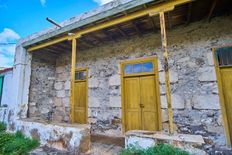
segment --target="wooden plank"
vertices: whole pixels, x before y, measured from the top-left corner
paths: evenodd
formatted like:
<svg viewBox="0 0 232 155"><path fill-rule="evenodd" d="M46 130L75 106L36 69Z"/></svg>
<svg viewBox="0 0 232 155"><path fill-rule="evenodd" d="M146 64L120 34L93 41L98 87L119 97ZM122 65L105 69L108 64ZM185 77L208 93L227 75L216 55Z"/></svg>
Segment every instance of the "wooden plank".
<svg viewBox="0 0 232 155"><path fill-rule="evenodd" d="M215 8L216 8L216 7L218 0L214 0L212 3L212 5L211 5L207 19L210 23L211 18Z"/></svg>
<svg viewBox="0 0 232 155"><path fill-rule="evenodd" d="M71 70L71 84L70 82L71 86L70 88L71 93L70 100L71 114L69 115L71 115L70 119L71 117L71 122L74 123L74 117L75 119L74 114L75 113L74 106L74 100L75 90L74 92L75 84L75 77L76 61L76 54L77 50L76 52L77 48L76 49L77 45L77 42L75 38L73 39L72 40L72 55Z"/></svg>
<svg viewBox="0 0 232 155"><path fill-rule="evenodd" d="M187 25L190 23L192 15L192 3L189 3L188 6L188 11L187 15L186 24Z"/></svg>
<svg viewBox="0 0 232 155"><path fill-rule="evenodd" d="M170 87L169 72L168 58L167 41L166 31L165 22L165 17L164 12L160 12L160 23L161 33L162 49L164 52L163 57L164 55L164 64L165 76L166 92L167 103L168 111L169 128L169 133L172 134L174 133L173 124L173 116L172 112L171 95Z"/></svg>

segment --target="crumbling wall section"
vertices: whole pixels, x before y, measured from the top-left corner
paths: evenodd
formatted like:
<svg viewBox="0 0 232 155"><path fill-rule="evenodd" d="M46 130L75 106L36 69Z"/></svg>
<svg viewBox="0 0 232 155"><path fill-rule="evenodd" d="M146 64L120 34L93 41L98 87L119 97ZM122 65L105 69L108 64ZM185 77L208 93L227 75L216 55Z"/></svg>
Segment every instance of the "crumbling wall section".
<svg viewBox="0 0 232 155"><path fill-rule="evenodd" d="M55 81L54 86L55 93L54 100L53 117L53 121L60 122L70 122L70 78L71 70L70 72L71 56L71 52L67 51L67 52L59 56L56 61Z"/></svg>
<svg viewBox="0 0 232 155"><path fill-rule="evenodd" d="M42 55L37 54L33 54L32 58L31 71L30 94L29 92L29 106L28 115L30 118L34 118L46 120L50 120L52 119L54 100L55 92L54 88L55 78L55 72L56 70L55 65L55 60L51 58L52 59L44 59Z"/></svg>

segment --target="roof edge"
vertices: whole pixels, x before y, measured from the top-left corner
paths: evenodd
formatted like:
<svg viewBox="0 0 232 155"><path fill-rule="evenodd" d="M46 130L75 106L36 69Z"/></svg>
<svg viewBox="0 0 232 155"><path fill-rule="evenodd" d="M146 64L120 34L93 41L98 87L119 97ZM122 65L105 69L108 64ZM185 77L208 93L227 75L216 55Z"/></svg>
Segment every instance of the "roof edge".
<svg viewBox="0 0 232 155"><path fill-rule="evenodd" d="M121 3L117 4L119 5L108 10L106 10L92 16L90 16L84 19L81 19L73 23L71 23L59 29L55 28L48 28L47 30L48 32L46 33L44 31L40 31L41 33L45 33L45 34L34 33L34 34L25 38L19 40L17 44L17 45L21 44L23 47L27 47L34 44L50 38L55 36L60 35L64 33L67 33L72 30L77 28L91 23L91 22L95 22L97 21L116 14L133 8L156 0L132 0L123 4ZM92 11L110 4L111 3L104 5L97 8L93 10L89 11L89 13ZM111 2L112 3L116 1ZM84 13L82 14L87 14L85 13Z"/></svg>

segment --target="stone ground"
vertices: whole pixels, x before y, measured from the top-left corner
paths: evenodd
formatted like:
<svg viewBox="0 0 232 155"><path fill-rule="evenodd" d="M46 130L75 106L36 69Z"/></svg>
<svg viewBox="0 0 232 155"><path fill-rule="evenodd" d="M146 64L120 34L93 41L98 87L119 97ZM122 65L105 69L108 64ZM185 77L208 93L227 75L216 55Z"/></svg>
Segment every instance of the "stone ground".
<svg viewBox="0 0 232 155"><path fill-rule="evenodd" d="M124 147L124 138L102 136L96 135L92 135L91 138L91 151L87 154L85 155L117 155ZM67 151L61 151L54 149L48 148L47 146L44 146L40 147L31 152L30 155L70 155L73 154ZM82 154L80 155L84 155L86 154Z"/></svg>

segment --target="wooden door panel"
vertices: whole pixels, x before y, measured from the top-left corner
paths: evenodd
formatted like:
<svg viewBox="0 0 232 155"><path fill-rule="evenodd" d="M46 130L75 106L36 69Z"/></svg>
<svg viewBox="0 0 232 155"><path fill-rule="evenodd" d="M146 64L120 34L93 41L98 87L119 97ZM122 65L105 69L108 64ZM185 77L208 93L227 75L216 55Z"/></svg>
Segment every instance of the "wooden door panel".
<svg viewBox="0 0 232 155"><path fill-rule="evenodd" d="M153 131L158 130L159 125L158 122L158 112L156 98L155 76L146 76L140 78L141 99L142 109L141 107L142 115L142 129L144 130L148 130Z"/></svg>
<svg viewBox="0 0 232 155"><path fill-rule="evenodd" d="M222 84L223 92L224 96L225 106L227 114L228 123L230 132L230 136L231 136L230 138L232 139L232 68L221 68L220 71L221 72Z"/></svg>
<svg viewBox="0 0 232 155"><path fill-rule="evenodd" d="M141 127L141 114L139 105L140 103L140 89L139 78L135 77L137 78L125 78L124 82L125 86L125 92L124 90L125 96L125 129L126 131L131 130L139 130Z"/></svg>
<svg viewBox="0 0 232 155"><path fill-rule="evenodd" d="M74 113L75 117L75 123L85 124L86 122L86 82L84 81L80 82L76 82L75 85L75 90L74 103L75 115Z"/></svg>

